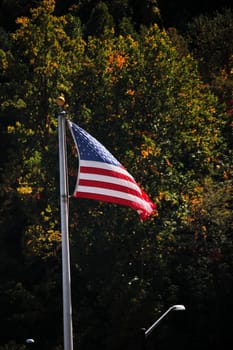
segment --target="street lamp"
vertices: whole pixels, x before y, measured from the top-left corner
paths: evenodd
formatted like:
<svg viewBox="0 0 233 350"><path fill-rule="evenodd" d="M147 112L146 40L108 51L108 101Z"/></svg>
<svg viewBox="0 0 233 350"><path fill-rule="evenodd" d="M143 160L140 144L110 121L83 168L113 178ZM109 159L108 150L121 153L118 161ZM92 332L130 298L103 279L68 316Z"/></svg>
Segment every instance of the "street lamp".
<svg viewBox="0 0 233 350"><path fill-rule="evenodd" d="M152 332L166 316L172 311L183 311L185 310L185 306L183 305L172 305L164 314L163 313L159 319L157 319L146 331L143 327L142 332L142 340L143 350L147 349L146 348L146 340L148 337Z"/></svg>
<svg viewBox="0 0 233 350"><path fill-rule="evenodd" d="M30 338L29 338L25 340L26 348L26 350L31 350L35 342L34 339Z"/></svg>

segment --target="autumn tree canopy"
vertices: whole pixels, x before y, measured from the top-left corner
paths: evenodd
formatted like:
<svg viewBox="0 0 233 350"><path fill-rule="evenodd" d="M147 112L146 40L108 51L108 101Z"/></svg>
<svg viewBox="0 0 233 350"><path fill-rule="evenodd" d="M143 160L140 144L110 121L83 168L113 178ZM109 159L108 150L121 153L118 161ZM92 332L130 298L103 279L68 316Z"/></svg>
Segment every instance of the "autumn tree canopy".
<svg viewBox="0 0 233 350"><path fill-rule="evenodd" d="M147 1L148 21L135 25L140 5L137 1L138 12L132 12L127 1L114 1L115 17L109 1L98 2L94 7L92 2L69 3L70 7L61 9L54 0L44 0L33 6L25 0L28 10L17 18L15 28L0 31L0 93L1 172L1 292L0 303L2 311L0 349L18 349L27 337L35 337L40 348L57 349L63 345L62 323L61 248L58 159L57 110L55 99L62 93L66 97L66 116L85 129L102 143L119 159L158 206L158 211L143 224L138 220L137 213L125 207L88 200L71 198L69 210L74 333L75 348L119 350L139 348L139 329L148 326L171 304L185 304L188 312L167 323L153 342L162 344L164 350L179 341L178 336L182 333L181 348L218 349L224 339L231 340L232 308L232 155L232 111L230 107L232 74L232 54L230 45L226 63L212 56L216 42L203 41L205 28L218 34L220 42L226 33L231 33L232 13L228 12L224 18L219 14L215 17L201 17L193 22L186 34L182 36L174 29L163 29L157 2ZM67 129L69 187L72 195L77 174L78 159L71 136ZM229 84L226 95L223 84L215 85L221 79ZM227 29L222 26L225 17ZM215 30L217 23L222 30Z"/></svg>

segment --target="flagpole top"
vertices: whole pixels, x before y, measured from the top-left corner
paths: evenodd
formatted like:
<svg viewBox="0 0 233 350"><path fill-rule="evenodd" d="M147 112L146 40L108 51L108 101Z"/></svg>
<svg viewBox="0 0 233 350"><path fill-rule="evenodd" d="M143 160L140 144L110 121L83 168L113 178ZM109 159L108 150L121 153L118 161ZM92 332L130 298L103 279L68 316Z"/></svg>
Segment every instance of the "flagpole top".
<svg viewBox="0 0 233 350"><path fill-rule="evenodd" d="M58 98L57 96L56 102L57 106L62 107L65 105L65 99L63 94L61 94Z"/></svg>

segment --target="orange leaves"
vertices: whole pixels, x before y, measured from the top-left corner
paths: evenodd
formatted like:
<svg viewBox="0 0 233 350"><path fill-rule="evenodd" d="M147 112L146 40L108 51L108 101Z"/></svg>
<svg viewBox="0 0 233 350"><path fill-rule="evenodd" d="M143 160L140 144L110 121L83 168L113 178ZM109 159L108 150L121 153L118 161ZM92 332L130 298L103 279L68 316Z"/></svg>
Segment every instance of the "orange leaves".
<svg viewBox="0 0 233 350"><path fill-rule="evenodd" d="M198 207L203 204L203 194L204 188L201 186L196 186L193 190L193 191L192 195L191 195L187 193L182 194L181 197L183 201L188 202L191 208L191 209L193 213L196 209Z"/></svg>
<svg viewBox="0 0 233 350"><path fill-rule="evenodd" d="M197 186L193 188L193 192L192 194L188 194L186 193L181 196L183 200L184 203L186 203L186 207L189 208L187 215L183 216L183 220L188 226L192 227L193 233L194 231L194 236L195 240L199 238L200 236L204 239L206 239L207 235L207 228L204 222L205 222L206 210L204 202L205 198L204 193L204 187L200 186Z"/></svg>
<svg viewBox="0 0 233 350"><path fill-rule="evenodd" d="M165 159L165 161L167 165L167 166L172 167L173 167L173 166L169 159L167 159L169 158Z"/></svg>
<svg viewBox="0 0 233 350"><path fill-rule="evenodd" d="M116 64L119 69L121 69L124 67L122 66L126 64L126 57L125 57L121 55L117 55L116 58Z"/></svg>
<svg viewBox="0 0 233 350"><path fill-rule="evenodd" d="M128 89L126 92L127 95L134 96L135 94L135 90L131 89Z"/></svg>
<svg viewBox="0 0 233 350"><path fill-rule="evenodd" d="M118 70L122 70L123 68L128 66L127 58L128 57L117 52L116 53L110 54L108 58L108 66L106 70L107 72L112 73L117 69Z"/></svg>
<svg viewBox="0 0 233 350"><path fill-rule="evenodd" d="M153 139L150 138L150 134L149 132L147 137L145 130L144 132L143 130L143 134L144 142L146 142L141 145L141 156L142 154L143 158L147 158L150 156L159 156L161 152L159 145L155 144L153 140Z"/></svg>
<svg viewBox="0 0 233 350"><path fill-rule="evenodd" d="M165 200L167 200L167 194L163 192L159 192L158 200L160 201Z"/></svg>
<svg viewBox="0 0 233 350"><path fill-rule="evenodd" d="M108 60L110 64L111 65L115 65L120 69L122 69L124 64L125 64L126 60L126 57L121 55L122 54L118 54L116 53L114 54L113 54L109 56L109 60Z"/></svg>
<svg viewBox="0 0 233 350"><path fill-rule="evenodd" d="M159 216L159 212L157 208L158 207L156 207L150 217L151 221L153 218L157 218Z"/></svg>
<svg viewBox="0 0 233 350"><path fill-rule="evenodd" d="M147 158L148 156L153 154L153 150L151 146L147 146L147 147L141 150L141 155L142 153L143 158Z"/></svg>
<svg viewBox="0 0 233 350"><path fill-rule="evenodd" d="M29 18L27 17L20 17L16 19L16 23L22 25L23 28L24 26L24 28L28 26L30 22Z"/></svg>

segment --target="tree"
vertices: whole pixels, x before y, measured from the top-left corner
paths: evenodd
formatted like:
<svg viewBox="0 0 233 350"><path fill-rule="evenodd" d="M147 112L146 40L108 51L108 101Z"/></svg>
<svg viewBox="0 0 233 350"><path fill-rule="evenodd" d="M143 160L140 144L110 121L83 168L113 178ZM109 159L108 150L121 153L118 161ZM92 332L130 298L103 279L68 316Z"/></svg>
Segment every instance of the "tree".
<svg viewBox="0 0 233 350"><path fill-rule="evenodd" d="M83 127L107 147L122 163L157 204L159 209L150 220L142 224L135 213L128 208L92 201L70 199L70 232L72 265L72 283L75 347L98 348L136 348L134 336L140 328L150 324L170 303L183 303L190 307L190 315L185 323L186 340L195 348L202 343L207 347L214 344L203 332L206 321L206 305L213 311L209 318L208 329L213 335L217 317L215 306L219 296L227 301L223 306L230 307L229 295L217 283L219 276L225 273L227 290L231 290L232 246L230 238L231 218L230 208L231 186L230 174L223 159L228 146L223 132L226 127L226 116L218 99L200 79L197 63L187 52L178 52L167 33L154 24L150 28L142 27L141 32L121 35L110 31L83 39L80 19L71 14L59 17L54 14L54 2L44 0L31 11L31 16L17 19L19 27L1 53L1 92L8 88L11 93L8 99L6 92L1 95L1 116L5 116L1 132L9 157L5 157L0 196L4 201L1 240L13 257L10 283L3 264L2 288L9 292L4 294L4 328L8 332L13 324L16 334L25 335L28 324L45 349L57 348L62 342L61 319L57 320L53 315L61 315L59 198L58 189L58 151L54 100L62 91L70 107L66 110L69 117ZM77 172L77 160L70 134L67 133L69 153L69 172L75 182ZM12 245L4 239L12 234L20 239ZM201 336L197 342L192 333L193 323ZM14 213L16 220L9 229L6 224ZM12 305L15 313L8 319L7 306ZM168 334L163 333L161 341L174 331L166 328ZM16 246L21 254L16 258L13 253ZM100 10L108 10L102 3ZM220 336L213 338L216 344ZM23 271L18 272L23 263Z"/></svg>
<svg viewBox="0 0 233 350"><path fill-rule="evenodd" d="M31 17L22 17L17 20L19 27L13 34L8 48L1 52L1 91L5 91L1 96L2 134L4 138L7 156L3 165L4 169L1 187L1 198L4 203L2 224L4 228L1 235L5 248L12 260L9 265L12 269L11 283L7 281L6 272L4 274L2 287L7 290L6 297L2 302L6 305L3 309L11 303L15 308L6 323L7 315L4 321L5 339L12 337L18 341L27 336L25 332L30 331L44 343L52 341L46 335L48 331L52 334L59 334L61 327L53 322L53 313L59 314L61 307L61 296L55 291L60 284L60 244L59 217L56 194L58 181L58 172L52 170L58 167L55 105L54 101L60 92L69 90L69 76L78 66L78 57L82 50L82 41L77 38L78 28L78 21L71 21L66 28L67 21L64 16L59 18L53 15L55 2L46 0L41 2L37 8L31 9ZM24 265L24 270L19 273L19 269L14 267ZM49 328L44 320L51 320ZM17 255L13 256L13 251L17 251ZM70 30L70 36L65 32ZM18 293L13 293L15 287ZM50 309L46 308L49 303Z"/></svg>
<svg viewBox="0 0 233 350"><path fill-rule="evenodd" d="M127 341L129 323L135 330L146 324L146 317L153 314L146 314L149 300L155 315L166 304L182 299L191 304L189 297L197 302L198 307L203 307L208 290L212 293L211 304L215 302L213 275L208 272L213 261L205 259L204 252L205 240L197 240L195 227L200 219L191 217L198 203L203 211L203 184L208 177L216 177L223 180L224 166L221 165L221 152L225 146L221 131L225 124L223 111L218 105L218 100L200 79L196 63L190 55L180 56L172 44L167 33L154 25L148 30L142 31L140 39L130 36L125 36L98 38L89 38L82 68L74 80L72 95L80 97L72 107L73 118L78 120L87 130L108 147L146 189L159 206L159 215L143 227L136 223L128 210L117 208L108 208L103 204L95 204L88 202L88 207L82 206L79 210L79 214L71 214L75 222L79 222L79 237L72 236L80 249L77 255L79 269L84 275L91 276L91 270L98 258L100 273L88 281L88 290L84 294L94 298L95 302L91 307L89 319L94 319L94 311L99 312L106 301L108 306L105 315L101 314L101 324L109 324L111 318L112 334L117 334L117 339L107 338L108 346L119 348ZM100 341L99 346L104 346L103 339L97 339L91 328L86 331L85 340ZM127 247L127 254L117 255L114 267L115 248L119 246ZM123 211L125 220L119 227L117 212ZM104 277L109 275L109 267L114 271L111 282ZM116 330L117 324L125 325L121 335ZM215 236L216 232L211 227L208 232L209 237ZM116 299L110 292L119 288ZM224 220L229 228L229 211ZM106 266L99 256L110 264ZM89 216L95 218L90 224ZM187 284L182 282L184 274ZM192 310L193 314L197 318L196 310ZM122 310L128 309L127 316ZM195 293L195 283L199 289ZM107 222L110 215L112 222ZM85 273L80 266L85 266ZM101 225L105 222L104 231ZM204 269L199 276L200 268ZM203 277L207 282L202 283Z"/></svg>
<svg viewBox="0 0 233 350"><path fill-rule="evenodd" d="M211 84L212 88L225 100L231 98L232 90L232 82L231 73L232 65L231 58L232 60L233 49L230 38L232 37L232 29L233 15L231 9L226 9L221 12L215 12L212 16L202 15L196 17L193 21L189 23L187 34L190 47L195 57L198 59L201 73L205 82Z"/></svg>

